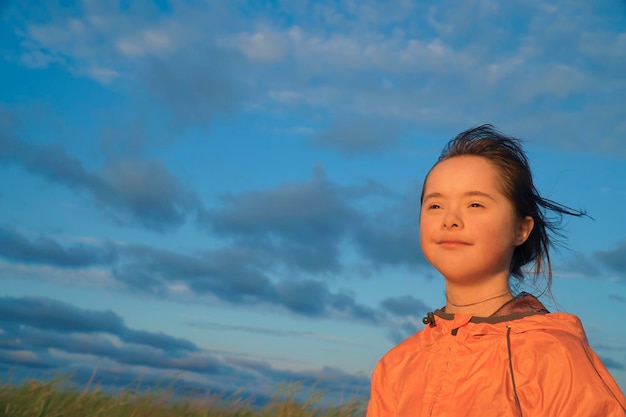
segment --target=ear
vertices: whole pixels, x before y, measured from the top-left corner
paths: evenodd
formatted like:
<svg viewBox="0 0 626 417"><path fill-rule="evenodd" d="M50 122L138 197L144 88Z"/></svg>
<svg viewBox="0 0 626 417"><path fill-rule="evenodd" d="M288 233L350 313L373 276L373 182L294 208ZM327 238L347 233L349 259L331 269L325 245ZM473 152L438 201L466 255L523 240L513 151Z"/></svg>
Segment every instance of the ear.
<svg viewBox="0 0 626 417"><path fill-rule="evenodd" d="M515 245L518 246L522 245L528 238L533 229L534 225L534 220L531 216L527 216L520 220L518 226L517 230L517 234L515 242Z"/></svg>

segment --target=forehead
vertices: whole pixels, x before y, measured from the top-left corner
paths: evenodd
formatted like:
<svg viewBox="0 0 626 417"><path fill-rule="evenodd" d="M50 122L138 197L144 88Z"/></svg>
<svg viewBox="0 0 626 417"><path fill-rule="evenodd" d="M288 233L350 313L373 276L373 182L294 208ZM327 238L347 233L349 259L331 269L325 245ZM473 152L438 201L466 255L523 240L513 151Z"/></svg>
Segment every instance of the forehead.
<svg viewBox="0 0 626 417"><path fill-rule="evenodd" d="M438 163L432 168L427 177L424 184L424 192L443 192L466 191L469 189L499 191L501 187L501 174L499 170L492 162L485 158L480 156L465 155L444 160Z"/></svg>

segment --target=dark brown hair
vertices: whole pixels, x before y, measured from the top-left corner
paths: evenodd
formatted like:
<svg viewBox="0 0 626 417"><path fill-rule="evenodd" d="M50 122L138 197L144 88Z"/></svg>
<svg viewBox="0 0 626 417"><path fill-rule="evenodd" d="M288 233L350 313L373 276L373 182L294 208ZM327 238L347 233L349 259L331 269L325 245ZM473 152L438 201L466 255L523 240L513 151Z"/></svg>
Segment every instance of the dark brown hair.
<svg viewBox="0 0 626 417"><path fill-rule="evenodd" d="M520 219L530 215L534 221L534 226L527 240L521 245L515 248L509 269L511 276L522 282L524 277L521 267L534 262L533 283L544 273L546 278L547 290L551 289L552 273L549 250L553 243L553 237L561 237L560 227L563 215L586 216L584 211L576 210L545 198L540 195L533 182L532 174L527 157L519 139L507 136L498 131L492 125L486 124L461 132L445 146L435 165L442 161L456 157L470 155L483 157L490 161L501 173L502 192L513 204Z"/></svg>

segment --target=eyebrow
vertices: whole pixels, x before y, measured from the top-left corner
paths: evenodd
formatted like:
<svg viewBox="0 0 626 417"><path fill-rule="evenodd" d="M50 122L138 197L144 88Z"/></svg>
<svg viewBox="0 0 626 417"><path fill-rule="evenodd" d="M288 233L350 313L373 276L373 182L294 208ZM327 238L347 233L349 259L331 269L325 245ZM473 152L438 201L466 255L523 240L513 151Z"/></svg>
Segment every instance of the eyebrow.
<svg viewBox="0 0 626 417"><path fill-rule="evenodd" d="M493 196L487 193L480 191L476 190L472 190L464 193L463 196L473 196L484 197L494 201L496 200ZM425 201L432 198L441 198L445 197L441 193L437 192L433 192L428 194L423 197L422 201Z"/></svg>

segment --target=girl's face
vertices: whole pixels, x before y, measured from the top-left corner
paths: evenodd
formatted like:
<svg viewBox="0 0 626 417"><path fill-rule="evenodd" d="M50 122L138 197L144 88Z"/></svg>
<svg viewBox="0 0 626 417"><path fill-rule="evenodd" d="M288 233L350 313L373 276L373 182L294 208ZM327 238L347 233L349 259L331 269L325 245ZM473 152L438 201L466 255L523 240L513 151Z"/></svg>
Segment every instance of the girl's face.
<svg viewBox="0 0 626 417"><path fill-rule="evenodd" d="M525 241L534 226L532 217L519 218L511 202L501 191L501 176L499 170L488 160L479 156L459 156L442 161L431 170L424 185L423 196L420 218L420 239L422 250L426 258L448 281L460 284L476 283L498 277L508 279L511 261L514 249Z"/></svg>

